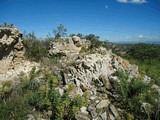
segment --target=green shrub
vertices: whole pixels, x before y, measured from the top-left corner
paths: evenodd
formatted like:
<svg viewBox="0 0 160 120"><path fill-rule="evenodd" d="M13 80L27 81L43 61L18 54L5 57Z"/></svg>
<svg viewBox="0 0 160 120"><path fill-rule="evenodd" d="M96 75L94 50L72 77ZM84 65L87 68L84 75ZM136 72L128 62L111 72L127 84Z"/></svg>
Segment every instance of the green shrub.
<svg viewBox="0 0 160 120"><path fill-rule="evenodd" d="M160 73L160 68L159 70L160 66L160 61L158 60L146 60L142 61L140 60L136 60L131 58L129 59L130 63L135 64L139 66L139 70L142 75L146 75L152 78L153 79L155 84L160 85L160 75L159 77Z"/></svg>
<svg viewBox="0 0 160 120"><path fill-rule="evenodd" d="M7 97L11 94L13 86L13 84L9 81L4 82L0 83L2 86L1 88L0 86L0 96L2 99Z"/></svg>
<svg viewBox="0 0 160 120"><path fill-rule="evenodd" d="M9 90L10 92L6 97L4 93L0 96L0 119L3 120L7 119L8 120L13 119L20 120L27 119L27 114L33 114L33 112L31 112L31 109L35 108L36 110L41 112L48 111L52 111L52 116L48 116L52 119L60 120L64 119L69 120L75 119L75 115L79 110L82 106L86 106L88 104L87 102L88 98L87 97L87 93L86 92L83 96L77 95L75 95L71 96L70 93L75 90L75 88L74 84L69 84L68 88L64 93L62 96L56 88L62 85L61 77L58 77L54 75L51 71L41 70L36 70L36 68L33 68L30 73L28 77L22 73L20 78L21 83L12 87L11 87L10 83L6 83L3 85L9 88L0 90L7 94ZM36 78L40 76L42 77L38 80Z"/></svg>
<svg viewBox="0 0 160 120"><path fill-rule="evenodd" d="M64 56L66 56L64 52L58 52L60 53L53 54L48 58L55 59L59 59Z"/></svg>
<svg viewBox="0 0 160 120"><path fill-rule="evenodd" d="M35 33L30 33L26 35L25 35L23 39L23 44L26 50L25 54L27 58L28 58L33 61L40 62L38 61L42 60L43 57L47 57L48 52L47 49L48 47L49 49L49 41L45 40L47 41L38 40L34 34Z"/></svg>
<svg viewBox="0 0 160 120"><path fill-rule="evenodd" d="M158 94L155 90L152 90L151 85L144 82L140 79L138 78L134 78L130 81L128 81L128 77L127 73L120 71L119 70L116 74L119 78L120 82L117 83L113 83L117 86L116 88L119 95L118 99L117 99L119 103L118 107L125 110L127 115L128 114L130 113L130 114L134 115L134 118L139 119L141 119L145 117L145 119L150 119L155 117L155 114L157 110L157 104L159 103L155 102L156 98L157 100ZM153 109L149 113L145 113L145 114L141 111L140 107L142 104L143 103L149 103Z"/></svg>
<svg viewBox="0 0 160 120"><path fill-rule="evenodd" d="M29 104L28 104L26 96L23 96L22 94L14 92L15 93L11 93L13 94L7 99L0 100L0 119L3 120L26 120L27 116L27 115L29 112Z"/></svg>
<svg viewBox="0 0 160 120"><path fill-rule="evenodd" d="M86 35L85 38L86 39L91 41L91 44L90 49L96 48L100 48L98 47L102 46L103 42L99 40L99 36L97 36L93 34L88 34L90 35Z"/></svg>
<svg viewBox="0 0 160 120"><path fill-rule="evenodd" d="M28 100L29 100L29 95L34 92L36 92L38 86L37 82L33 80L36 76L37 72L35 72L35 68L34 67L30 73L29 78L25 77L22 79L20 84L12 86L11 82L8 82L2 83L3 87L1 88L0 105L0 119L3 120L12 120L10 119L19 120L26 120L27 118L27 114L30 113L30 108Z"/></svg>
<svg viewBox="0 0 160 120"><path fill-rule="evenodd" d="M84 96L77 95L73 97L70 97L69 95L75 88L76 87L72 84L69 84L69 88L64 93L61 97L60 93L59 93L56 88L63 83L60 82L61 78L57 77L54 75L53 75L48 71L43 71L43 76L44 76L41 81L40 86L39 84L37 88L35 83L34 85L33 82L34 80L35 82L35 77L36 77L38 73L37 73L34 68L30 73L30 77L28 78L30 82L30 84L27 88L28 92L28 103L32 106L33 106L39 111L46 111L50 110L53 112L51 118L52 119L60 120L65 119L69 119L67 120L74 119L75 114L79 111L78 110L84 105L87 105L87 94L84 94ZM35 88L33 89L30 88Z"/></svg>

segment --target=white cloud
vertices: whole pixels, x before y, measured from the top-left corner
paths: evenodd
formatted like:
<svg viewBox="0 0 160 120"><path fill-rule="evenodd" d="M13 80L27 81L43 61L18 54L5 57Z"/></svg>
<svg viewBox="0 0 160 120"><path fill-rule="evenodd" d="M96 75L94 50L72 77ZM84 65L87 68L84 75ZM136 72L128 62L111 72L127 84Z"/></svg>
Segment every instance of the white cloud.
<svg viewBox="0 0 160 120"><path fill-rule="evenodd" d="M141 3L139 4L143 3L146 3L148 1L144 0L131 0L132 3Z"/></svg>
<svg viewBox="0 0 160 120"><path fill-rule="evenodd" d="M127 0L117 0L117 2L126 3L129 1Z"/></svg>
<svg viewBox="0 0 160 120"><path fill-rule="evenodd" d="M140 35L133 36L127 39L133 39L146 40L155 40L160 39L160 35L146 35L138 34Z"/></svg>
<svg viewBox="0 0 160 120"><path fill-rule="evenodd" d="M131 42L131 41L135 42L139 42L152 41L156 41L160 40L160 34L135 34L131 35L126 35L112 36L108 36L110 37L106 39L110 39L108 40L114 42L120 41L125 42Z"/></svg>
<svg viewBox="0 0 160 120"><path fill-rule="evenodd" d="M146 37L143 35L137 35L137 38L141 39Z"/></svg>
<svg viewBox="0 0 160 120"><path fill-rule="evenodd" d="M117 0L117 2L126 3L131 3L138 4L147 3L147 1L145 0Z"/></svg>

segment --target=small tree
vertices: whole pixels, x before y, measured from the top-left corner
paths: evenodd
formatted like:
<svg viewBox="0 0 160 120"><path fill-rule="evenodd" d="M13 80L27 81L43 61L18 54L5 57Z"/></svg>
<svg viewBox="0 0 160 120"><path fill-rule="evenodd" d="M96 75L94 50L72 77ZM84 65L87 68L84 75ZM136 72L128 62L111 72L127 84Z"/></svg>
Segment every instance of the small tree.
<svg viewBox="0 0 160 120"><path fill-rule="evenodd" d="M67 35L67 30L61 23L58 27L57 25L57 28L53 30L54 35L55 33L55 38L64 37Z"/></svg>
<svg viewBox="0 0 160 120"><path fill-rule="evenodd" d="M88 40L95 41L99 40L99 36L97 36L93 34L88 34L90 35L86 35L85 38Z"/></svg>
<svg viewBox="0 0 160 120"><path fill-rule="evenodd" d="M82 39L84 38L84 35L80 33L79 33L76 35Z"/></svg>
<svg viewBox="0 0 160 120"><path fill-rule="evenodd" d="M0 27L8 27L12 28L13 26L13 24L8 24L5 22L2 24L0 24Z"/></svg>
<svg viewBox="0 0 160 120"><path fill-rule="evenodd" d="M77 36L81 38L82 40L84 37L84 35L80 33L76 34L71 34L69 35L70 37Z"/></svg>
<svg viewBox="0 0 160 120"><path fill-rule="evenodd" d="M69 37L77 36L77 34L70 34Z"/></svg>
<svg viewBox="0 0 160 120"><path fill-rule="evenodd" d="M103 42L101 41L99 41L99 36L97 36L93 34L88 34L90 35L86 35L85 38L86 39L91 41L91 45L90 48L92 49L93 48L97 48L101 46L102 46Z"/></svg>

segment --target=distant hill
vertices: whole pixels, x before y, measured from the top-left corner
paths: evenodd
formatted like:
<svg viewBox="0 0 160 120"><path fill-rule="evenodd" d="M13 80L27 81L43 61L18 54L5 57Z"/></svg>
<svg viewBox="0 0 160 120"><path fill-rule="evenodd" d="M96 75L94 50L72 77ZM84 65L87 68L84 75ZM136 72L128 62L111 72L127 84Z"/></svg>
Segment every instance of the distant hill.
<svg viewBox="0 0 160 120"><path fill-rule="evenodd" d="M119 44L133 44L142 43L155 44L160 44L160 40L148 41L150 40L146 41L122 41L114 42L112 43Z"/></svg>

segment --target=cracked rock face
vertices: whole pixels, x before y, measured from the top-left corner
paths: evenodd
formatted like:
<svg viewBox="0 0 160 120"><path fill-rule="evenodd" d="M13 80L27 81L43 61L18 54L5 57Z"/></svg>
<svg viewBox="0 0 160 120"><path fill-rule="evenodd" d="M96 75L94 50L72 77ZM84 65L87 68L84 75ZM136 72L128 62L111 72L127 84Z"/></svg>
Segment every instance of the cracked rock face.
<svg viewBox="0 0 160 120"><path fill-rule="evenodd" d="M22 34L16 29L18 28L12 27L14 28L4 27L0 27L0 48L1 52L0 55L0 59L4 59L2 58L9 56L11 52L15 52L13 53L20 51L24 50L23 49L22 38Z"/></svg>
<svg viewBox="0 0 160 120"><path fill-rule="evenodd" d="M121 110L118 110L114 105L109 98L109 96L114 96L114 90L113 92L111 91L115 88L114 87L112 83L114 81L119 81L118 77L113 74L120 70L123 71L127 71L129 74L129 79L131 79L139 75L138 68L138 66L129 64L129 62L118 56L112 53L111 51L107 50L102 50L105 51L104 54L95 53L93 54L87 54L83 56L79 55L75 60L74 58L74 64L70 66L66 67L66 73L64 73L64 79L66 84L73 83L75 84L76 88L75 94L78 94L83 95L84 92L88 91L89 95L89 103L90 103L86 110L87 110L87 112L81 111L76 117L77 120L82 119L86 119L86 120L91 117L93 119L105 120L109 119L114 120L120 116L121 112Z"/></svg>
<svg viewBox="0 0 160 120"><path fill-rule="evenodd" d="M73 38L61 39L62 38L55 40L53 40L50 45L49 54L50 55L51 55L63 52L63 54L64 52L66 56L73 56L79 54L79 53L81 49L81 47L86 47L86 48L90 46L91 44L91 42L85 39L82 39L76 36L71 37Z"/></svg>
<svg viewBox="0 0 160 120"><path fill-rule="evenodd" d="M69 81L74 81L74 82L78 88L79 87L84 91L89 90L87 89L92 89L93 85L91 84L94 83L101 88L103 87L108 90L112 88L112 85L110 84L110 80L114 78L115 78L116 81L116 76L113 76L113 72L114 73L119 70L126 71L130 72L129 73L129 79L131 79L139 75L138 68L138 66L129 64L127 61L115 55L110 51L107 51L106 54L103 55L98 53L85 55L85 56L81 58L77 58L75 61L74 66L69 66L67 71L70 72L64 76L66 76L65 81L66 79L66 83Z"/></svg>
<svg viewBox="0 0 160 120"><path fill-rule="evenodd" d="M31 62L27 61L26 60L24 55L25 51L22 41L22 35L18 30L16 27L11 27L13 28L7 27L0 27L0 81L13 80L17 77L17 76L22 70L25 73L29 72L32 68L34 66Z"/></svg>

